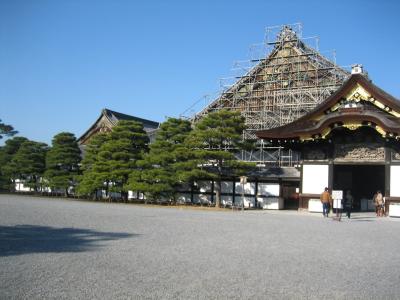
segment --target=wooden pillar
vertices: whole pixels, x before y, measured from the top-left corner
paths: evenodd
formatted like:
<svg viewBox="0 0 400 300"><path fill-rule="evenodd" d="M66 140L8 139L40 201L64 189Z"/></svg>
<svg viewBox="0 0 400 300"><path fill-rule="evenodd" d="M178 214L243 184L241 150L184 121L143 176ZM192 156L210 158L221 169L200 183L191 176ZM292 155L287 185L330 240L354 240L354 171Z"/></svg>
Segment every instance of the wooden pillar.
<svg viewBox="0 0 400 300"><path fill-rule="evenodd" d="M384 195L386 198L386 199L390 197L390 185L391 159L392 153L390 148L386 147L385 148L385 186ZM385 214L387 215L389 214L389 210L390 200L389 201L385 201Z"/></svg>
<svg viewBox="0 0 400 300"><path fill-rule="evenodd" d="M334 165L332 160L330 160L328 166L328 187L331 192L333 188L333 183L334 169Z"/></svg>
<svg viewBox="0 0 400 300"><path fill-rule="evenodd" d="M300 210L304 208L303 199L303 197L300 197L300 193L301 195L303 192L302 188L303 186L303 164L301 161L300 168L300 177L299 192L299 206L298 210Z"/></svg>
<svg viewBox="0 0 400 300"><path fill-rule="evenodd" d="M214 203L214 196L215 182L213 179L211 182L211 203ZM221 192L220 190L220 197L222 193Z"/></svg>
<svg viewBox="0 0 400 300"><path fill-rule="evenodd" d="M194 190L193 192L194 187L194 183L192 183L191 186L190 192L191 202L193 205L194 201Z"/></svg>
<svg viewBox="0 0 400 300"><path fill-rule="evenodd" d="M258 192L258 180L256 176L255 181L255 203L254 201L255 208L258 208L258 202L257 198Z"/></svg>
<svg viewBox="0 0 400 300"><path fill-rule="evenodd" d="M232 200L232 204L235 204L235 193L236 195L235 186L235 179L233 179L233 189Z"/></svg>

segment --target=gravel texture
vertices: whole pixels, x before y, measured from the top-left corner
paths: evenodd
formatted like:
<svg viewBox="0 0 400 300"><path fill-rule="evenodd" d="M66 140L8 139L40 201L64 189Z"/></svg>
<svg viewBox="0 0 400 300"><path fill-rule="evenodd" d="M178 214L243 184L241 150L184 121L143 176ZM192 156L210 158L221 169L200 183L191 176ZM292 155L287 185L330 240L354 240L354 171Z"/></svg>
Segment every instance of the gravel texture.
<svg viewBox="0 0 400 300"><path fill-rule="evenodd" d="M345 219L340 222L325 218L320 214L312 214L289 211L209 211L163 207L85 202L81 201L21 196L0 195L0 299L253 299L400 299L400 219L377 218L372 214L355 214L352 220Z"/></svg>

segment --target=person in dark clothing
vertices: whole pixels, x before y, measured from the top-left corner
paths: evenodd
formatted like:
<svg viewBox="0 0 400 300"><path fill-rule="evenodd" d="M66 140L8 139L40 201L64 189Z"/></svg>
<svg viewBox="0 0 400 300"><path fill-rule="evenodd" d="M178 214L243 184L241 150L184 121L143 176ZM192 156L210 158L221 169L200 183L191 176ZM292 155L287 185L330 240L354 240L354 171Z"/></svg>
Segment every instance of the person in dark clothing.
<svg viewBox="0 0 400 300"><path fill-rule="evenodd" d="M350 191L347 191L345 196L344 199L344 209L348 218L350 219L351 215L351 212L353 204L353 196L352 196Z"/></svg>

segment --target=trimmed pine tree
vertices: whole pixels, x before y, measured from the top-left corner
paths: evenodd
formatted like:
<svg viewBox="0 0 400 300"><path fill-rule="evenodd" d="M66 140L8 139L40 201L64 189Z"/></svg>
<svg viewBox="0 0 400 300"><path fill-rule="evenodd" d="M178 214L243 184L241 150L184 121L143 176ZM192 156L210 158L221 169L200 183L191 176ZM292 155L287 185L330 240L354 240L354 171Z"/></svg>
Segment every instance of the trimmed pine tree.
<svg viewBox="0 0 400 300"><path fill-rule="evenodd" d="M149 153L144 156L144 159L138 162L138 167L131 173L128 184L130 190L144 192L147 198L151 198L155 200L169 199L175 202L177 188L184 183L177 177L177 164L179 161L178 149L182 147L184 141L191 130L191 123L188 121L174 118L170 118L162 124L157 132L156 141L151 144Z"/></svg>
<svg viewBox="0 0 400 300"><path fill-rule="evenodd" d="M48 152L46 156L46 169L45 176L47 183L52 190L63 190L66 196L69 196L69 191L70 187L75 187L76 183L76 178L79 173L79 166L81 159L81 152L74 134L67 132L62 132L54 136L51 149Z"/></svg>
<svg viewBox="0 0 400 300"><path fill-rule="evenodd" d="M10 166L14 169L14 173L15 179L19 179L23 181L26 186L33 188L36 192L40 190L41 184L41 180L43 176L45 169L45 159L48 148L47 144L28 140L28 141L23 142L16 153L13 157Z"/></svg>
<svg viewBox="0 0 400 300"><path fill-rule="evenodd" d="M148 151L148 146L149 140L147 135L143 128L143 124L136 121L128 121L122 120L116 125L109 134L107 139L100 147L90 172L85 175L89 176L96 188L105 190L107 195L110 199L110 192L120 193L122 198L126 201L128 194L128 189L127 184L129 176L134 169L137 168L137 162L143 159L143 155Z"/></svg>
<svg viewBox="0 0 400 300"><path fill-rule="evenodd" d="M237 112L225 110L220 110L215 112L210 113L197 122L194 129L185 141L185 145L188 150L186 154L190 156L182 166L181 176L193 180L197 176L210 179L215 180L216 203L216 207L219 207L221 202L221 184L223 176L237 176L244 175L248 169L254 166L254 164L240 161L236 158L235 154L244 149L249 150L255 147L253 141L244 141L242 135L245 128L245 119Z"/></svg>

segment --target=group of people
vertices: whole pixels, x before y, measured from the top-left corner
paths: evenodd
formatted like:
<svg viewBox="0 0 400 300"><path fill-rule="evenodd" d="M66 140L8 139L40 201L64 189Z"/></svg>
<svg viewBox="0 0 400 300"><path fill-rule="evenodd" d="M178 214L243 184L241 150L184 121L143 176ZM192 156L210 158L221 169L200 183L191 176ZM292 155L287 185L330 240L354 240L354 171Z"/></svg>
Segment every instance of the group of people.
<svg viewBox="0 0 400 300"><path fill-rule="evenodd" d="M379 217L385 216L385 199L382 193L378 190L373 197L373 201L375 205L376 215ZM320 199L323 206L323 216L328 218L330 209L332 205L332 197L330 193L328 188L325 188L324 192L321 194ZM345 212L347 217L350 219L353 206L354 202L354 199L349 189L341 201L341 205Z"/></svg>
<svg viewBox="0 0 400 300"><path fill-rule="evenodd" d="M320 199L323 206L323 216L328 218L329 214L330 208L332 205L332 197L330 193L328 188L325 188L324 192L321 195ZM347 191L345 197L341 200L341 204L344 209L345 212L347 217L350 218L353 205L353 196L352 196L350 191Z"/></svg>

